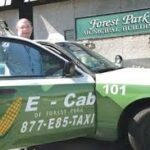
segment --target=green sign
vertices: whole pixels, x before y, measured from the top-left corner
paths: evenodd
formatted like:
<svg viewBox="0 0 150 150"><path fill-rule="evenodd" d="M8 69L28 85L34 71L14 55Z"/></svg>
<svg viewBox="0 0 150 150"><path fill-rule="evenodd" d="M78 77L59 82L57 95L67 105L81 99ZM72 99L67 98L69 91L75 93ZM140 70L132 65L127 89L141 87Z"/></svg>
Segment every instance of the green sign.
<svg viewBox="0 0 150 150"><path fill-rule="evenodd" d="M130 12L118 13L108 15L98 16L89 17L83 18L76 18L76 39L79 40L86 39L105 38L113 37L130 35L143 34L150 33L150 9L146 9L148 10L142 10Z"/></svg>

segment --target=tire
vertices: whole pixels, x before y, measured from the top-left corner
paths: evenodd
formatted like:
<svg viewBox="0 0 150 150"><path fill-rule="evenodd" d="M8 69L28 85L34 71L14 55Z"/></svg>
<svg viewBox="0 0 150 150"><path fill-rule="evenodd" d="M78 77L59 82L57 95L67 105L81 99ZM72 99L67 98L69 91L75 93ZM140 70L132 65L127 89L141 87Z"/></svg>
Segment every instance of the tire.
<svg viewBox="0 0 150 150"><path fill-rule="evenodd" d="M150 150L150 107L148 108L146 108L138 112L131 120L129 124L128 133L128 139L130 143L134 150Z"/></svg>

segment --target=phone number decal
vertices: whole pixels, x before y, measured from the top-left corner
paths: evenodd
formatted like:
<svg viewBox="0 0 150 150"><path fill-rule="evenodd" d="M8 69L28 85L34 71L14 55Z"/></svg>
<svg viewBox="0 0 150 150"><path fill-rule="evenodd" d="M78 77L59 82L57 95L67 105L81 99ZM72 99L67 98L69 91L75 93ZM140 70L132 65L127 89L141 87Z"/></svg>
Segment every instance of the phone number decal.
<svg viewBox="0 0 150 150"><path fill-rule="evenodd" d="M95 118L95 114L94 113L92 114L83 114L79 115L67 116L55 118L51 118L47 120L42 119L38 120L24 121L21 126L20 132L23 133L35 131L40 131L45 128L48 130L57 129L59 128L74 127L82 126L91 125L94 123Z"/></svg>

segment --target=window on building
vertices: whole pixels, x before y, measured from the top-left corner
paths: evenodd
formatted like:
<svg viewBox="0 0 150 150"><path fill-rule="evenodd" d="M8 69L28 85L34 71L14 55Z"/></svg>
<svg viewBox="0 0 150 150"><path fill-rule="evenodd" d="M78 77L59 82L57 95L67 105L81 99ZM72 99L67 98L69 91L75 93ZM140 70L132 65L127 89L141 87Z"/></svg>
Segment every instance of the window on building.
<svg viewBox="0 0 150 150"><path fill-rule="evenodd" d="M36 1L38 0L24 0L25 3L30 2Z"/></svg>
<svg viewBox="0 0 150 150"><path fill-rule="evenodd" d="M0 7L8 6L12 4L12 0L1 0L0 3Z"/></svg>
<svg viewBox="0 0 150 150"><path fill-rule="evenodd" d="M74 30L72 29L68 30L66 30L64 31L65 39L66 40L70 41L74 40Z"/></svg>
<svg viewBox="0 0 150 150"><path fill-rule="evenodd" d="M12 0L0 0L0 7L3 7L12 5ZM25 3L37 1L39 0L24 0Z"/></svg>

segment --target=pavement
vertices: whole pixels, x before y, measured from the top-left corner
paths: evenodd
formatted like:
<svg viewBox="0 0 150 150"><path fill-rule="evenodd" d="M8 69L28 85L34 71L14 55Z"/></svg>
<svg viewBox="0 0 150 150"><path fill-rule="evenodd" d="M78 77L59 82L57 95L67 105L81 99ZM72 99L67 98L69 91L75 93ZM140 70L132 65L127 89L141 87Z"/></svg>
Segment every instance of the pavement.
<svg viewBox="0 0 150 150"><path fill-rule="evenodd" d="M55 143L47 144L36 147L32 147L28 149L31 150L133 150L127 146L129 145L123 144L123 143L118 141L116 142L105 142L97 140L89 139L84 139L80 138L82 139L71 140L63 142L59 142Z"/></svg>

